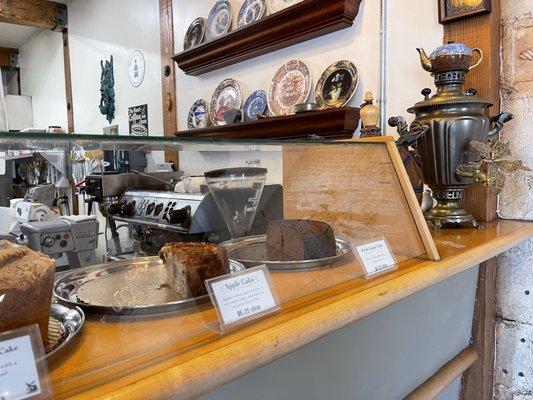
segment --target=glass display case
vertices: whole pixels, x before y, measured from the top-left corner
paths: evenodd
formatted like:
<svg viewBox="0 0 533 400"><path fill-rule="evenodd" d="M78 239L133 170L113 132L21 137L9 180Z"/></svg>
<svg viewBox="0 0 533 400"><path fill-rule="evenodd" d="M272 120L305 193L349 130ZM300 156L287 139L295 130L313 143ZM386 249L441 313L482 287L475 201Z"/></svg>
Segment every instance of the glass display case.
<svg viewBox="0 0 533 400"><path fill-rule="evenodd" d="M195 139L176 137L142 137L66 134L0 133L0 170L23 200L5 197L2 212L18 224L17 236L4 227L3 237L49 255L57 261L50 326L59 326L58 339L49 343L48 366L55 394L69 395L146 365L151 365L219 339L222 334L217 315L205 289L180 291L169 279L176 268L187 269L186 260L174 265L161 249L169 243L208 243L229 257L229 274L265 265L281 310L305 304L307 297L355 279L369 279L373 276L355 254L359 245L382 240L389 246L393 262L387 269L420 257L439 259L392 137L344 141L297 140L293 141ZM269 326L268 315L244 324L259 331ZM35 212L16 217L18 204L29 203ZM165 152L177 152L178 165L166 163ZM39 195L48 184L55 188L45 202ZM31 168L48 171L32 180ZM67 197L68 207L60 208L60 198Z"/></svg>

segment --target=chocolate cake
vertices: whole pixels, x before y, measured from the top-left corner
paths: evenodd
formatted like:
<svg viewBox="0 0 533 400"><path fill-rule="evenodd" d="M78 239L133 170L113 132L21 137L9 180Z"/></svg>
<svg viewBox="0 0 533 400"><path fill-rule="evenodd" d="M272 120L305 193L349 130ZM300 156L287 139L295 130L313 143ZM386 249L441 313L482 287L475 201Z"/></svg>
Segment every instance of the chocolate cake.
<svg viewBox="0 0 533 400"><path fill-rule="evenodd" d="M198 297L207 294L207 292L204 282L205 280L230 273L229 261L227 255L226 250L216 245L205 243L171 243L165 245L158 254L165 264L170 285L178 294L184 298Z"/></svg>
<svg viewBox="0 0 533 400"><path fill-rule="evenodd" d="M0 332L11 330L38 323L45 348L48 344L48 330L55 269L55 261L43 254L33 251L26 247L5 241L0 241Z"/></svg>
<svg viewBox="0 0 533 400"><path fill-rule="evenodd" d="M311 260L336 256L336 245L334 231L331 226L323 222L308 220L278 220L270 223L267 228L267 233L266 237L268 257L270 261L294 261Z"/></svg>

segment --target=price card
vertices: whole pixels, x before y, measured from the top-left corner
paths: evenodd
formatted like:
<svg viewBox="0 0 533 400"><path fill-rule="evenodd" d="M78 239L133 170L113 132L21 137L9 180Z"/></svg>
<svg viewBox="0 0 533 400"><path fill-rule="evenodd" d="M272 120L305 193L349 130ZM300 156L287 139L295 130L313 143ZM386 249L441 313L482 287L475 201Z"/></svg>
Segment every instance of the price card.
<svg viewBox="0 0 533 400"><path fill-rule="evenodd" d="M380 239L357 245L352 245L352 248L363 268L365 273L365 277L369 278L373 276L396 268L396 262L385 237Z"/></svg>
<svg viewBox="0 0 533 400"><path fill-rule="evenodd" d="M204 281L217 313L222 332L235 328L235 327L279 310L279 300L275 292L269 272L265 265L256 267L232 274Z"/></svg>
<svg viewBox="0 0 533 400"><path fill-rule="evenodd" d="M48 383L47 370L44 355L44 351L39 330L37 325L32 325L24 328L0 334L0 400L43 399L48 399L52 397Z"/></svg>

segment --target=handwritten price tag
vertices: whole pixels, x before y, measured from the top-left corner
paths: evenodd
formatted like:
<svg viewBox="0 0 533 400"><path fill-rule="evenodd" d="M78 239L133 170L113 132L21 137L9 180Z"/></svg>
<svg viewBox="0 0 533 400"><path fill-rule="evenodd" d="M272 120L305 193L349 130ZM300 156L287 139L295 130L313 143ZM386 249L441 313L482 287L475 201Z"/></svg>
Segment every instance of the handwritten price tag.
<svg viewBox="0 0 533 400"><path fill-rule="evenodd" d="M260 266L240 272L211 279L206 281L206 286L216 310L222 331L232 329L237 325L242 324L279 310L279 301L275 292L268 269L264 266Z"/></svg>
<svg viewBox="0 0 533 400"><path fill-rule="evenodd" d="M35 324L16 331L11 331L4 334L0 335L0 400L44 399L50 398L50 394L48 384L46 377L46 366L44 360L44 352L42 346L39 330Z"/></svg>
<svg viewBox="0 0 533 400"><path fill-rule="evenodd" d="M365 272L365 276L369 277L383 272L392 269L396 268L396 262L391 252L386 239L381 239L379 240L360 245L356 245L354 251L362 265Z"/></svg>

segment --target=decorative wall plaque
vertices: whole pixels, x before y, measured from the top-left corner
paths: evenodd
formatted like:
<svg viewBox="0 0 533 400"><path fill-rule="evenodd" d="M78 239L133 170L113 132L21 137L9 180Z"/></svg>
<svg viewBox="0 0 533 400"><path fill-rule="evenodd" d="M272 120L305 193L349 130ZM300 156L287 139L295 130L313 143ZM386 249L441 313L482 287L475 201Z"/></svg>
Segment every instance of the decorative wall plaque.
<svg viewBox="0 0 533 400"><path fill-rule="evenodd" d="M128 69L128 75L131 85L135 87L139 87L142 83L144 79L145 71L145 60L143 54L140 50L134 50L131 55L129 60Z"/></svg>
<svg viewBox="0 0 533 400"><path fill-rule="evenodd" d="M111 55L109 61L100 61L101 69L101 88L100 86L101 97L99 107L101 113L106 116L107 121L111 124L111 123L115 117L115 97L114 84L115 82L114 77L113 56Z"/></svg>

